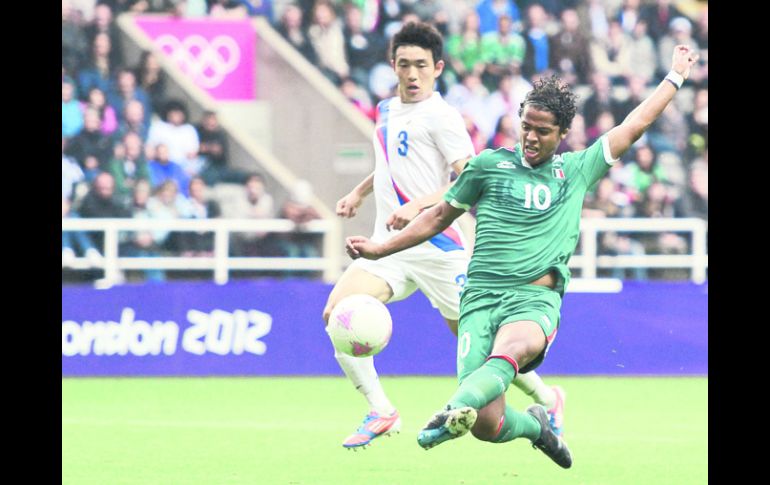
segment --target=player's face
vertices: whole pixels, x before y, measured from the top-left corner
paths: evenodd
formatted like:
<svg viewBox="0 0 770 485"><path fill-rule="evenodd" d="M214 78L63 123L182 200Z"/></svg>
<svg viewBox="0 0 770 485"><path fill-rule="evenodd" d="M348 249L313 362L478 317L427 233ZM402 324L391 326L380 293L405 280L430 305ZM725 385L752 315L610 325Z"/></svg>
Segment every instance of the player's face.
<svg viewBox="0 0 770 485"><path fill-rule="evenodd" d="M402 102L407 103L415 103L429 98L433 93L435 81L443 70L444 64L443 59L435 63L431 50L412 45L398 47L395 54L395 59L390 61L399 80L398 92Z"/></svg>
<svg viewBox="0 0 770 485"><path fill-rule="evenodd" d="M555 115L550 112L541 110L527 104L522 112L520 142L524 157L530 165L535 166L550 159L555 152L558 146L567 134L569 130L560 131L559 127L556 123Z"/></svg>

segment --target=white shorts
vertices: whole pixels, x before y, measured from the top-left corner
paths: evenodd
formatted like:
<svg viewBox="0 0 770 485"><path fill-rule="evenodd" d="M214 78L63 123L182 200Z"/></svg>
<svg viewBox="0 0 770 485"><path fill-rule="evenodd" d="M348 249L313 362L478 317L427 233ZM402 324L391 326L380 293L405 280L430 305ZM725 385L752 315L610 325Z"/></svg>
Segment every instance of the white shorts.
<svg viewBox="0 0 770 485"><path fill-rule="evenodd" d="M394 293L387 303L398 301L404 299L413 293L416 289L420 289L430 301L433 307L438 309L446 319L459 320L460 295L467 278L467 269L469 257L466 251L457 250L432 254L428 256L423 251L411 252L406 250L375 261L362 258L357 259L350 265L364 270L386 281Z"/></svg>

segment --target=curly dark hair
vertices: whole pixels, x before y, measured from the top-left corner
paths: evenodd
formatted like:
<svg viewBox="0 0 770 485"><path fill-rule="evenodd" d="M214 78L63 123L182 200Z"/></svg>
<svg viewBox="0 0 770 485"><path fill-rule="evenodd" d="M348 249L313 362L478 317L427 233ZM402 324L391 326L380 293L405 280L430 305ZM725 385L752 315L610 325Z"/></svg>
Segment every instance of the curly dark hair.
<svg viewBox="0 0 770 485"><path fill-rule="evenodd" d="M577 111L576 101L577 97L570 89L569 85L561 80L558 76L554 75L547 78L541 78L533 83L533 89L529 91L520 106L519 112L519 116L521 116L526 105L530 105L544 111L548 111L554 115L561 132L569 129Z"/></svg>
<svg viewBox="0 0 770 485"><path fill-rule="evenodd" d="M393 37L391 45L391 57L394 61L397 47L408 45L414 45L432 51L434 64L442 59L443 49L443 38L436 28L429 24L423 23L409 22L400 29Z"/></svg>

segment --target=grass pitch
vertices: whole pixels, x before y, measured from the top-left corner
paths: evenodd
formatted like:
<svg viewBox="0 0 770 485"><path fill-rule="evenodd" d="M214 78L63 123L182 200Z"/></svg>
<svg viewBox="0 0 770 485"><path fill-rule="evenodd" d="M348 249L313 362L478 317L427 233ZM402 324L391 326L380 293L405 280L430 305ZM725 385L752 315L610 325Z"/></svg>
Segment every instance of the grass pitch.
<svg viewBox="0 0 770 485"><path fill-rule="evenodd" d="M671 485L706 484L708 480L708 378L620 378L543 376L547 383L563 385L567 395L564 431L574 460L572 469L562 470L523 438L504 444L483 443L468 435L425 452L416 443L417 433L430 416L444 404L456 387L455 378L381 377L385 388L402 415L403 429L400 435L375 440L370 448L355 453L341 448L341 441L356 428L367 411L364 399L342 378L182 378L62 379L62 484L130 484L371 485L494 485L498 484ZM508 402L521 411L532 402L512 385L507 392Z"/></svg>

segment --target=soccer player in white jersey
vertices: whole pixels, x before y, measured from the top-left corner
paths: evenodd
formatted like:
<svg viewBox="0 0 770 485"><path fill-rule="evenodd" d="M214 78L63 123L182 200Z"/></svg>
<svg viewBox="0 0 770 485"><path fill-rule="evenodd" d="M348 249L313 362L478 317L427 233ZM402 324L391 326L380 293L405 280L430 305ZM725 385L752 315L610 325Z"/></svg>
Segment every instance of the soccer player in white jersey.
<svg viewBox="0 0 770 485"><path fill-rule="evenodd" d="M475 152L461 115L434 91L434 85L444 66L442 58L443 41L436 28L424 23L408 23L394 36L391 47L391 62L399 79L398 95L378 103L376 125L373 141L376 158L375 171L337 202L336 212L340 217L352 218L366 196L374 191L376 202L376 218L372 240L384 242L402 229L423 210L437 203L450 185L450 169L459 174ZM323 315L326 323L336 303L348 295L366 293L386 303L404 299L419 288L439 310L453 333L457 334L460 294L465 281L469 256L462 233L456 222L445 230L419 246L378 261L358 259L346 270L330 293ZM374 439L400 430L401 423L399 414L384 392L373 363L373 357L357 358L335 351L335 357L346 375L367 400L370 410L360 427L343 442L343 447L355 449L366 446ZM520 375L514 384L549 410L552 426L557 433L561 433L563 406L563 392L559 387L550 388L534 372Z"/></svg>

